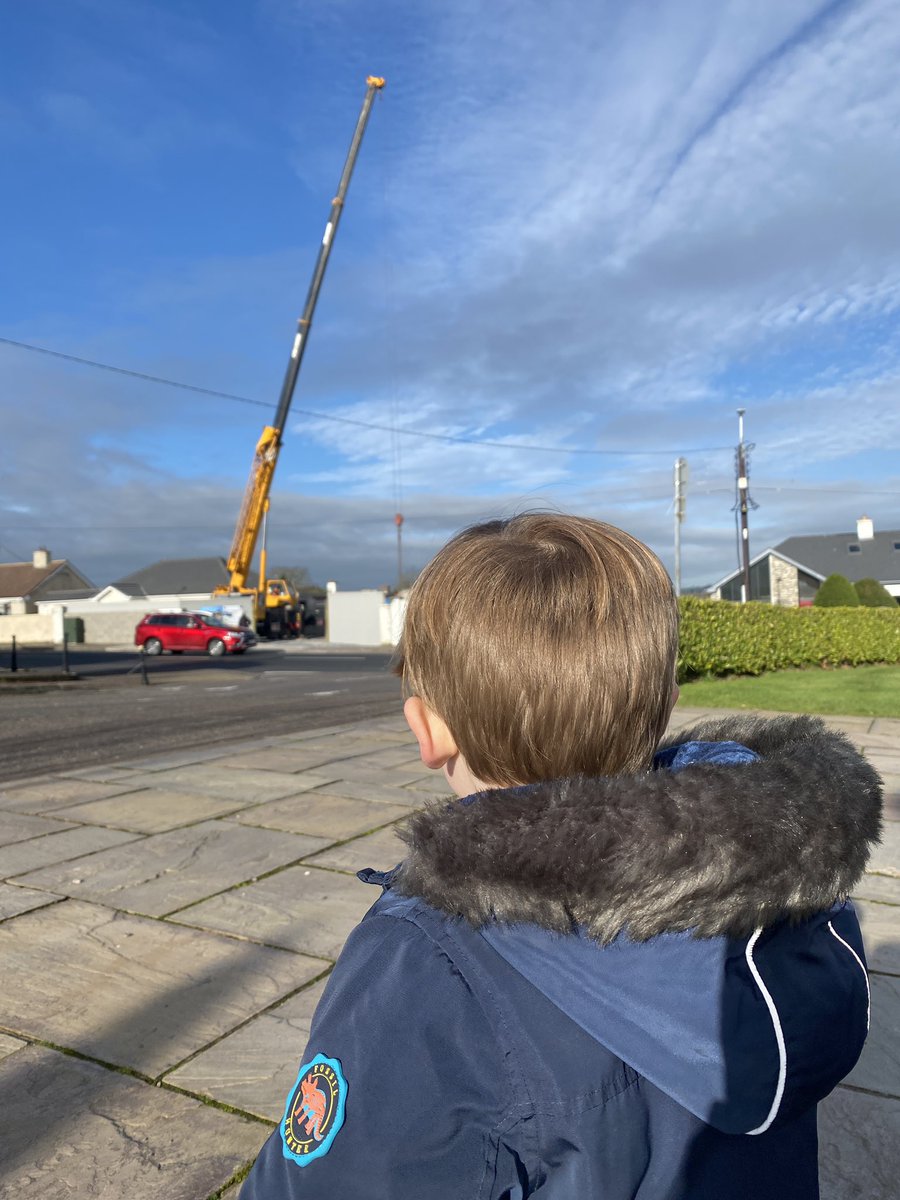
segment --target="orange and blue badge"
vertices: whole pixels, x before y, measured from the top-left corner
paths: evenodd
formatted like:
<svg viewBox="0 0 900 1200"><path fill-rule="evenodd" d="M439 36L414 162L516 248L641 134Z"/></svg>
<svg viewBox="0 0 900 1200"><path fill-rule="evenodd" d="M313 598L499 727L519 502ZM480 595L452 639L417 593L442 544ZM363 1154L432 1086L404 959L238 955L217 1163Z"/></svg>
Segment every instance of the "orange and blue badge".
<svg viewBox="0 0 900 1200"><path fill-rule="evenodd" d="M327 1154L344 1122L346 1098L348 1088L339 1060L317 1054L313 1059L301 1066L295 1086L289 1095L280 1129L284 1156L303 1166Z"/></svg>

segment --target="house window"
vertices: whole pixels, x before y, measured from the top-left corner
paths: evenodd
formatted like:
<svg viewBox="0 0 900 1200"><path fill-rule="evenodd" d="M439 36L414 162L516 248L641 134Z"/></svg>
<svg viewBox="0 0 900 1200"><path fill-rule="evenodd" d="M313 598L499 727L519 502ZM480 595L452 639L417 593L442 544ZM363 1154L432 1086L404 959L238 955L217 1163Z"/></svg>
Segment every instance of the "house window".
<svg viewBox="0 0 900 1200"><path fill-rule="evenodd" d="M896 551L900 551L900 542L894 542L893 545L893 549Z"/></svg>
<svg viewBox="0 0 900 1200"><path fill-rule="evenodd" d="M769 558L767 557L751 565L750 570L750 598L755 601L771 602L771 586L770 581ZM741 601L742 595L743 573L734 576L720 588L722 599L734 601Z"/></svg>
<svg viewBox="0 0 900 1200"><path fill-rule="evenodd" d="M798 598L801 604L806 603L811 603L822 581L807 573L798 569Z"/></svg>
<svg viewBox="0 0 900 1200"><path fill-rule="evenodd" d="M861 549L860 545L856 544L848 544L848 553L860 553Z"/></svg>

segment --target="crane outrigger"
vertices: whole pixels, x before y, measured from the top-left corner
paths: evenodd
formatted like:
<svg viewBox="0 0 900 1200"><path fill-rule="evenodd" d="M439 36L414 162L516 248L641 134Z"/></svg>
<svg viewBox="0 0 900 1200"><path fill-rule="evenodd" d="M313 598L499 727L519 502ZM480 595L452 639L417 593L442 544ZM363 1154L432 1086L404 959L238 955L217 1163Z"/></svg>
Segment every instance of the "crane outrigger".
<svg viewBox="0 0 900 1200"><path fill-rule="evenodd" d="M296 624L299 597L289 581L267 579L265 537L260 557L258 583L256 589L247 585L257 543L268 513L270 492L286 425L321 286L343 209L346 195L376 93L384 87L385 79L370 75L366 81L366 92L335 197L332 202L302 314L299 319L273 423L264 427L255 449L253 463L236 525L228 560L229 582L215 590L217 595L254 595L254 615L258 633L268 637L286 636Z"/></svg>

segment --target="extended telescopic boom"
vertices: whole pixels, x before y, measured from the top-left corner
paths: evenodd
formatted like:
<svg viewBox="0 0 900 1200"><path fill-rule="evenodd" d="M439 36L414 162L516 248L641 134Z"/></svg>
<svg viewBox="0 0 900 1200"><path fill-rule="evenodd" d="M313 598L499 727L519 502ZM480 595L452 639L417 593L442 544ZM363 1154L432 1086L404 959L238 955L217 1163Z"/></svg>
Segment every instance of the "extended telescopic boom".
<svg viewBox="0 0 900 1200"><path fill-rule="evenodd" d="M384 87L385 79L371 75L367 80L366 93L336 194L333 199L302 315L299 320L273 424L265 426L257 444L250 476L243 500L228 561L230 582L222 591L247 592L247 581L265 510L288 416L319 293L342 212L345 198L376 93ZM265 589L265 581L260 578L260 588Z"/></svg>

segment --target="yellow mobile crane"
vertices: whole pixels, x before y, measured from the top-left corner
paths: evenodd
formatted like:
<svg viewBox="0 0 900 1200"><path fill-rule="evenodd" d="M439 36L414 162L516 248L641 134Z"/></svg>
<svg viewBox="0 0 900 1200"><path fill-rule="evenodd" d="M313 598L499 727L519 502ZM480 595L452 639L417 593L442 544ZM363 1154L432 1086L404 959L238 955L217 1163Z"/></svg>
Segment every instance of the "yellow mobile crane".
<svg viewBox="0 0 900 1200"><path fill-rule="evenodd" d="M258 586L252 589L247 582L256 545L268 513L270 492L287 419L320 290L350 181L376 93L384 87L385 79L370 75L366 81L367 89L336 194L332 202L302 315L299 320L273 424L265 426L256 446L253 463L237 522L227 565L230 575L229 583L216 589L216 595L254 595L254 614L257 631L264 637L284 637L300 631L300 598L287 580L266 578L265 537L260 557Z"/></svg>

